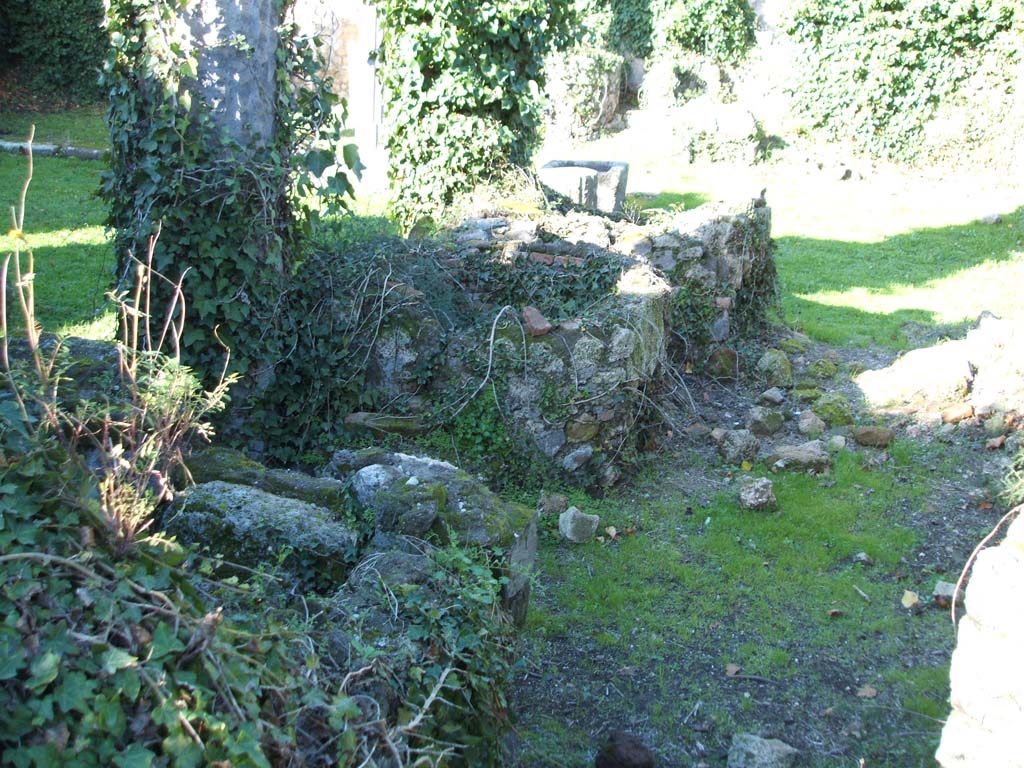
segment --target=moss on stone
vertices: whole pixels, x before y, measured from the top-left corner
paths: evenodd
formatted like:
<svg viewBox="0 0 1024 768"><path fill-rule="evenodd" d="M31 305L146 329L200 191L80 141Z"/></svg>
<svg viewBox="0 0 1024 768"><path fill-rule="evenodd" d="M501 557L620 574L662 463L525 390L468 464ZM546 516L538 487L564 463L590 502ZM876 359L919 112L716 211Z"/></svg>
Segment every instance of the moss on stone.
<svg viewBox="0 0 1024 768"><path fill-rule="evenodd" d="M838 373L838 367L835 362L824 358L814 361L810 366L810 372L815 378L823 380L831 379Z"/></svg>
<svg viewBox="0 0 1024 768"><path fill-rule="evenodd" d="M807 352L808 346L804 341L795 337L791 337L780 340L778 343L779 348L788 354L799 355L803 354Z"/></svg>
<svg viewBox="0 0 1024 768"><path fill-rule="evenodd" d="M830 426L835 426L852 424L854 420L854 410L848 399L839 393L831 392L822 395L815 401L814 412Z"/></svg>
<svg viewBox="0 0 1024 768"><path fill-rule="evenodd" d="M340 520L349 520L351 516L346 484L330 478L319 478L292 471L277 469L269 470L259 463L248 458L244 453L230 448L214 447L194 454L185 462L195 483L202 484L218 481L252 487L284 498L302 501L329 509L334 518Z"/></svg>
<svg viewBox="0 0 1024 768"><path fill-rule="evenodd" d="M795 399L801 402L810 403L816 402L822 395L822 391L815 387L799 387L793 390L792 394Z"/></svg>
<svg viewBox="0 0 1024 768"><path fill-rule="evenodd" d="M342 582L356 556L359 538L355 531L334 519L330 509L303 501L280 497L252 487L220 481L215 481L196 486L178 498L165 526L166 530L184 543L204 546L227 560L252 568L277 565L282 554L286 553L281 566L306 584L328 589Z"/></svg>
<svg viewBox="0 0 1024 768"><path fill-rule="evenodd" d="M764 378L768 386L787 387L793 387L793 375L790 360L784 352L778 349L768 349L757 362L757 370Z"/></svg>
<svg viewBox="0 0 1024 768"><path fill-rule="evenodd" d="M522 505L504 501L476 479L460 471L450 485L447 502L439 512L434 529L443 540L447 540L450 532L454 532L461 542L482 546L507 548L514 544L516 535L522 532L532 519L534 512Z"/></svg>

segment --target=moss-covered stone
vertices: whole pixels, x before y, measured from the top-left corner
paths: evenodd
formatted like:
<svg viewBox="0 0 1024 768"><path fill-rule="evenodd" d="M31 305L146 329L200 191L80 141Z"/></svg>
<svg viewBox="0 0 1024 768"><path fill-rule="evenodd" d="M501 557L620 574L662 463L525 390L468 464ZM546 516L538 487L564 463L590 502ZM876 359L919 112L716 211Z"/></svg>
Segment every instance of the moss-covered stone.
<svg viewBox="0 0 1024 768"><path fill-rule="evenodd" d="M356 556L359 538L355 531L335 520L330 510L304 501L277 496L252 487L220 481L215 481L196 486L180 496L165 524L165 529L184 543L204 546L228 560L252 568L278 564L281 553L288 551L282 566L305 584L326 588L342 583Z"/></svg>
<svg viewBox="0 0 1024 768"><path fill-rule="evenodd" d="M313 477L302 473L278 469L269 470L246 456L242 452L227 448L215 447L194 454L185 462L194 482L200 484L217 481L253 487L274 495L305 502L327 508L335 519L344 520L348 518L350 509L346 484L334 479Z"/></svg>
<svg viewBox="0 0 1024 768"><path fill-rule="evenodd" d="M597 421L591 420L577 420L569 423L565 431L566 438L570 442L587 442L593 440L598 434L600 430L600 425Z"/></svg>
<svg viewBox="0 0 1024 768"><path fill-rule="evenodd" d="M425 433L430 428L424 418L418 415L403 415L366 412L354 412L345 417L345 424L350 427L367 429L379 432L389 433L407 436L414 436Z"/></svg>
<svg viewBox="0 0 1024 768"><path fill-rule="evenodd" d="M792 391L792 395L797 401L805 403L815 403L822 395L822 391L815 387L798 387Z"/></svg>
<svg viewBox="0 0 1024 768"><path fill-rule="evenodd" d="M482 546L507 548L515 543L517 535L526 529L535 515L534 511L520 504L504 501L476 479L461 470L448 485L448 502L439 512L435 529L444 538L453 531L462 542Z"/></svg>
<svg viewBox="0 0 1024 768"><path fill-rule="evenodd" d="M822 395L815 401L814 412L830 426L835 426L852 424L854 420L854 410L848 399L839 393L831 392Z"/></svg>
<svg viewBox="0 0 1024 768"><path fill-rule="evenodd" d="M411 484L411 479L398 478L389 489L378 492L374 498L373 507L376 514L376 522L378 530L419 537L423 536L430 530L440 511L446 507L448 494L443 483L419 483Z"/></svg>
<svg viewBox="0 0 1024 768"><path fill-rule="evenodd" d="M833 379L838 371L838 366L831 360L823 358L813 362L810 366L810 372L815 378L823 380Z"/></svg>
<svg viewBox="0 0 1024 768"><path fill-rule="evenodd" d="M788 357L783 351L776 349L768 349L757 362L757 370L764 378L768 386L772 386L789 388L793 386L793 379L792 366Z"/></svg>
<svg viewBox="0 0 1024 768"><path fill-rule="evenodd" d="M795 337L789 337L778 341L778 347L788 354L799 355L806 353L808 349L808 344L802 339Z"/></svg>
<svg viewBox="0 0 1024 768"><path fill-rule="evenodd" d="M760 406L755 406L747 413L746 426L753 434L759 437L766 437L775 434L782 427L784 420L783 414L779 411Z"/></svg>

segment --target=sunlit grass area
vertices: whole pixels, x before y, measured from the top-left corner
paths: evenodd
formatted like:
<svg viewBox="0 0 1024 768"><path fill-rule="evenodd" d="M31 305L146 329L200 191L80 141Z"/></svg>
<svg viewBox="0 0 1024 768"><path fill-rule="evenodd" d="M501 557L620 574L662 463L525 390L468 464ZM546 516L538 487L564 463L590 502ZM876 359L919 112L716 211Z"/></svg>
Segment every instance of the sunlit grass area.
<svg viewBox="0 0 1024 768"><path fill-rule="evenodd" d="M36 158L33 179L28 191L24 227L25 242L34 251L36 304L38 318L46 331L101 337L110 336L113 331L112 315L106 312L105 294L113 282L113 252L104 228L107 208L97 196L103 164L71 159ZM6 215L0 235L10 228L10 208L18 203L26 170L25 157L0 153L0 199ZM6 254L14 246L5 237L0 249Z"/></svg>
<svg viewBox="0 0 1024 768"><path fill-rule="evenodd" d="M922 532L912 529L902 512L926 503L929 493L927 464L938 463L951 472L949 461L919 445L903 441L893 451L900 459L884 473L863 467L857 454L841 453L827 483L808 475L773 476L781 512L767 515L740 511L731 488L703 501L688 495L673 481L673 471L653 468L637 480L635 497L598 500L575 494L571 502L602 517L602 525L637 532L582 548L558 540L555 519L544 519L541 550L544 590L531 607L528 631L542 686L556 685L563 679L592 681L589 689L563 691L562 697L596 709L608 723L622 722L622 711L643 711L653 728L678 745L706 739L681 725L700 701L700 720L711 720L715 733L777 727L787 714L798 712L802 730L831 741L836 723L860 722L866 726L858 749L872 766L928 765L936 745L948 695L948 669L938 649L948 652L952 642L947 614L938 610L916 615L900 606L902 591L923 589L907 571ZM536 751L524 765L583 765L592 746L548 722L541 712L521 712L519 725ZM894 743L893 729L915 731L916 738ZM806 764L823 767L836 764L834 758L817 755ZM728 678L728 664L754 678ZM856 692L862 686L871 685L878 694L867 699ZM772 693L753 694L759 684L771 687ZM862 551L871 561L870 567L857 562ZM579 645L566 654L565 637Z"/></svg>
<svg viewBox="0 0 1024 768"><path fill-rule="evenodd" d="M109 144L109 136L104 116L105 109L102 105L82 106L58 112L11 112L0 109L0 140L5 141L20 142L25 141L33 124L36 126L35 141L38 143L94 149L105 149Z"/></svg>

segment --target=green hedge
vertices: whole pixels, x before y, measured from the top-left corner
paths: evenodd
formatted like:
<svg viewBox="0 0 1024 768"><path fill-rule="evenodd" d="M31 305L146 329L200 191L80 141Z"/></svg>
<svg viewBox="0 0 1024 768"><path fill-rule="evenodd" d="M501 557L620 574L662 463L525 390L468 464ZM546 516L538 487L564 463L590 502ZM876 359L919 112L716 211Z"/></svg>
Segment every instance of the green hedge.
<svg viewBox="0 0 1024 768"><path fill-rule="evenodd" d="M4 41L9 61L16 66L19 80L24 86L78 101L98 100L102 93L98 82L100 69L105 57L107 42L103 28L104 0L15 0L0 17L0 40Z"/></svg>
<svg viewBox="0 0 1024 768"><path fill-rule="evenodd" d="M1024 3L1017 0L804 0L796 9L788 32L806 48L801 85L796 91L798 106L817 129L823 129L830 138L850 140L875 154L910 161L921 156L923 129L928 120L983 68L1006 74L1006 80L991 83L992 90L1013 88L1009 76L1021 56L1020 43L1024 34Z"/></svg>

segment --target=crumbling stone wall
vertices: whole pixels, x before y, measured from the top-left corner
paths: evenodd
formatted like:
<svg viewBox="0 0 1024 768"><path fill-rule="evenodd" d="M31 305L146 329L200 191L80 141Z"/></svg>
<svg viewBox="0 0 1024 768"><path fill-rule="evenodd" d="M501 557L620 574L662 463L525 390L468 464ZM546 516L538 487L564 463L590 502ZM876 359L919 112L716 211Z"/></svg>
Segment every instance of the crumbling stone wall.
<svg viewBox="0 0 1024 768"><path fill-rule="evenodd" d="M1015 510L1017 516L1000 545L982 551L975 562L965 596L966 615L959 622L957 647L953 655L950 675L952 712L945 725L936 758L943 768L962 768L988 766L1019 768L1024 765L1024 752L1021 748L1020 735L1024 726L1024 663L1021 656L1024 645L1024 614L1021 610L1021 594L1024 589L1024 519L1022 506Z"/></svg>
<svg viewBox="0 0 1024 768"><path fill-rule="evenodd" d="M394 396L408 395L405 404L417 409L429 391L436 400L478 374L466 362L472 357L488 360L497 406L516 434L526 437L556 470L581 481L611 485L621 477L623 466L637 451L640 429L654 402L683 362L676 354L683 348L689 361L702 362L712 350L728 346L742 325L732 318L765 315L765 291L774 296L774 283L764 288L753 285L771 259L770 210L761 200L741 208L707 206L648 225L576 211L533 219L502 215L470 219L454 232L442 261L473 301L474 272L501 272L503 282L515 283L518 273L535 269L546 282L579 287L573 301L540 303L541 297L527 289L512 297L495 325L493 346L478 324L453 330L443 353L438 346L440 330L428 310L432 297L407 284L400 288L407 305L380 333L371 365ZM701 297L707 304L683 326L675 309L680 295ZM615 270L609 291L594 291L594 269ZM445 368L429 382L423 383L424 361L443 358ZM477 296L474 312L493 319L500 307ZM361 417L350 423L372 423Z"/></svg>

